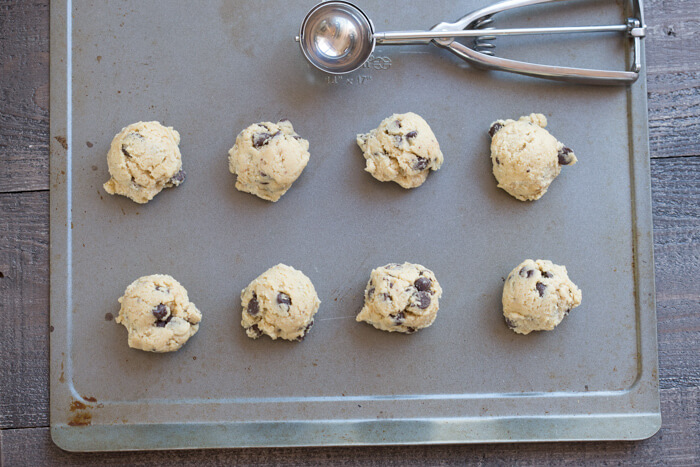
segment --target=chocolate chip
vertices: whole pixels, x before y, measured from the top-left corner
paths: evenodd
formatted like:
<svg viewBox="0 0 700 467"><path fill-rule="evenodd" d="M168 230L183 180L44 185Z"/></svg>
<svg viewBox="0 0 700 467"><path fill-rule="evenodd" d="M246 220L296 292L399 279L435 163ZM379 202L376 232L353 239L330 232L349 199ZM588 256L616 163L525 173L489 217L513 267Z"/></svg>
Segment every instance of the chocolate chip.
<svg viewBox="0 0 700 467"><path fill-rule="evenodd" d="M248 330L252 330L254 334L254 337L260 337L263 333L259 328L257 324L255 324L248 328Z"/></svg>
<svg viewBox="0 0 700 467"><path fill-rule="evenodd" d="M499 165L500 165L500 161L498 157L496 157L495 160L496 164Z"/></svg>
<svg viewBox="0 0 700 467"><path fill-rule="evenodd" d="M417 306L421 309L425 309L429 307L431 302L431 298L429 293L424 291L420 291L417 295L418 301Z"/></svg>
<svg viewBox="0 0 700 467"><path fill-rule="evenodd" d="M544 297L544 293L547 287L546 285L538 281L536 284L536 288L539 293L540 297Z"/></svg>
<svg viewBox="0 0 700 467"><path fill-rule="evenodd" d="M391 296L387 293L382 293L381 296L385 301L392 301Z"/></svg>
<svg viewBox="0 0 700 467"><path fill-rule="evenodd" d="M279 120L278 123L288 122L291 121L287 118L283 118Z"/></svg>
<svg viewBox="0 0 700 467"><path fill-rule="evenodd" d="M169 323L172 319L172 314L165 319L159 318L157 322L155 323L156 327L165 327L167 323ZM155 316L155 310L153 313L154 313Z"/></svg>
<svg viewBox="0 0 700 467"><path fill-rule="evenodd" d="M399 267L399 264L397 263L391 263L386 266L386 269L395 269Z"/></svg>
<svg viewBox="0 0 700 467"><path fill-rule="evenodd" d="M375 291L375 287L372 287L368 289L366 293L367 293L367 297L368 299L372 297Z"/></svg>
<svg viewBox="0 0 700 467"><path fill-rule="evenodd" d="M247 311L249 315L254 316L258 314L259 312L259 302L258 302L256 293L254 292L247 306Z"/></svg>
<svg viewBox="0 0 700 467"><path fill-rule="evenodd" d="M427 291L430 289L431 285L431 281L429 278L425 277L420 277L414 281L414 285L418 291Z"/></svg>
<svg viewBox="0 0 700 467"><path fill-rule="evenodd" d="M173 320L173 315L168 316L167 318L163 319L168 312L167 308L162 303L153 309L153 316L159 319L156 322L156 327L163 328L169 323L172 318Z"/></svg>
<svg viewBox="0 0 700 467"><path fill-rule="evenodd" d="M428 159L421 157L417 157L417 159L413 166L414 170L423 170L427 167L429 162Z"/></svg>
<svg viewBox="0 0 700 467"><path fill-rule="evenodd" d="M292 302L291 298L288 294L281 292L277 295L277 304L291 306Z"/></svg>
<svg viewBox="0 0 700 467"><path fill-rule="evenodd" d="M407 327L405 333L410 334L417 332L415 331L417 330L413 327Z"/></svg>
<svg viewBox="0 0 700 467"><path fill-rule="evenodd" d="M553 276L554 275L550 272L546 271L541 274L546 278L552 278Z"/></svg>
<svg viewBox="0 0 700 467"><path fill-rule="evenodd" d="M558 151L558 161L560 165L568 165L572 163L574 159L572 155L570 155L574 152L569 148L568 147L564 147Z"/></svg>
<svg viewBox="0 0 700 467"><path fill-rule="evenodd" d="M121 150L125 157L130 159L131 158L132 158L131 154L126 150L126 146L124 143L121 148Z"/></svg>
<svg viewBox="0 0 700 467"><path fill-rule="evenodd" d="M514 322L507 318L505 318L506 325L511 329L515 329L516 325Z"/></svg>
<svg viewBox="0 0 700 467"><path fill-rule="evenodd" d="M271 138L274 138L282 134L281 130L279 130L271 136L273 137Z"/></svg>
<svg viewBox="0 0 700 467"><path fill-rule="evenodd" d="M504 126L500 123L494 123L490 128L488 132L491 137L492 137Z"/></svg>
<svg viewBox="0 0 700 467"><path fill-rule="evenodd" d="M314 323L313 319L306 327L303 332L303 334L296 339L299 342L303 341L307 334L308 334Z"/></svg>
<svg viewBox="0 0 700 467"><path fill-rule="evenodd" d="M565 313L567 316L570 312L571 310L570 308L566 310Z"/></svg>
<svg viewBox="0 0 700 467"><path fill-rule="evenodd" d="M186 173L185 171L181 169L171 178L171 182L178 184L178 185L184 182L186 177Z"/></svg>
<svg viewBox="0 0 700 467"><path fill-rule="evenodd" d="M534 272L534 270L532 269L528 269L525 267L524 267L519 271L519 275L522 277L524 277L529 278L533 276Z"/></svg>
<svg viewBox="0 0 700 467"><path fill-rule="evenodd" d="M405 313L402 311L396 314L390 314L390 317L394 320L395 324L399 325L405 322Z"/></svg>
<svg viewBox="0 0 700 467"><path fill-rule="evenodd" d="M417 137L418 132L414 130L409 132L405 135L407 139L409 139Z"/></svg>
<svg viewBox="0 0 700 467"><path fill-rule="evenodd" d="M400 120L395 120L395 122L394 122L397 127L400 128L402 127L401 122Z"/></svg>
<svg viewBox="0 0 700 467"><path fill-rule="evenodd" d="M273 136L269 133L258 133L253 136L253 145L255 148L259 148L266 144L272 137Z"/></svg>
<svg viewBox="0 0 700 467"><path fill-rule="evenodd" d="M156 307L152 309L152 313L158 320L162 320L167 315L168 311L166 305L165 305L161 303L156 306Z"/></svg>

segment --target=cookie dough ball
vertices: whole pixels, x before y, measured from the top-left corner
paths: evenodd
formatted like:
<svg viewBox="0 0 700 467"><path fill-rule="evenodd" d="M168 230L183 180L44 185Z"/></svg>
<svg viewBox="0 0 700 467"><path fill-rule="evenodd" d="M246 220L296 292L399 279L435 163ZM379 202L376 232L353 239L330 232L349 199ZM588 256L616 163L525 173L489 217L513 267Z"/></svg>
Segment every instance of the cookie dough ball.
<svg viewBox="0 0 700 467"><path fill-rule="evenodd" d="M365 292L365 300L363 308L357 316L356 321L364 321L378 329L391 332L413 333L420 329L430 326L435 320L439 307L439 299L442 294L442 290L433 272L423 266L406 262L402 264L393 263L374 269L371 273Z"/></svg>
<svg viewBox="0 0 700 467"><path fill-rule="evenodd" d="M163 189L180 185L185 179L185 173L182 169L181 154L179 148L180 134L171 127L165 127L157 121L134 123L122 129L114 138L107 156L109 170L111 177L102 187L110 194L117 194L125 196L140 204L147 203Z"/></svg>
<svg viewBox="0 0 700 467"><path fill-rule="evenodd" d="M499 120L491 124L489 132L492 138L491 145L491 156L494 175L498 182L498 186L517 199L523 201L533 201L542 197L552 182L559 174L563 165L574 165L578 160L571 149L566 147L546 130L547 120L543 114L531 114L516 120Z"/></svg>
<svg viewBox="0 0 700 467"><path fill-rule="evenodd" d="M132 348L153 352L169 352L177 350L185 344L198 330L201 319L201 314L194 304L189 301L187 291L179 282L169 275L151 275L139 278L128 286L124 294L119 300L121 307L119 314L115 321L125 326L128 331L128 345Z"/></svg>
<svg viewBox="0 0 700 467"><path fill-rule="evenodd" d="M528 259L513 269L507 278L504 286L502 299L503 311L506 323L515 332L521 334L528 334L533 331L550 330L554 329L570 311L581 303L582 297L581 291L569 278L565 267L554 264L547 260L539 260L535 261Z"/></svg>
<svg viewBox="0 0 700 467"><path fill-rule="evenodd" d="M237 176L236 187L239 191L248 192L266 200L275 202L283 196L301 174L309 160L309 143L295 132L289 120L284 119L277 123L264 122L251 125L240 133L237 137L234 145L229 152L229 171Z"/></svg>
<svg viewBox="0 0 700 467"><path fill-rule="evenodd" d="M283 264L279 264L266 271L254 280L241 292L242 312L242 319L241 324L250 338L256 339L265 333L274 340L278 338L293 341L302 341L311 329L314 321L314 316L318 310L321 303L310 279L300 271Z"/></svg>
<svg viewBox="0 0 700 467"><path fill-rule="evenodd" d="M361 149L366 160L366 166L365 170L378 180L383 181L394 181L406 189L418 187L427 179L430 170L438 170L443 162L443 156L436 138L430 127L424 119L416 114L411 112L403 114L395 114L383 120L377 129L371 130L368 134L357 134L357 143Z"/></svg>

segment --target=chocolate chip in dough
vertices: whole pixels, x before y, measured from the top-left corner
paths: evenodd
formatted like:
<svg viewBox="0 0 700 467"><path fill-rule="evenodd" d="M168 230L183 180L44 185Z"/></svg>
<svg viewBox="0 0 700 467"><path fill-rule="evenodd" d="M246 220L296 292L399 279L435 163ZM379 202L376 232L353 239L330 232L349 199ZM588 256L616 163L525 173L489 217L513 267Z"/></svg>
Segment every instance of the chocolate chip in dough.
<svg viewBox="0 0 700 467"><path fill-rule="evenodd" d="M573 156L570 155L574 152L569 148L567 147L563 147L558 153L558 161L560 165L568 165L572 163L573 161Z"/></svg>
<svg viewBox="0 0 700 467"><path fill-rule="evenodd" d="M413 167L416 170L422 171L423 170L428 166L428 159L421 157L417 157L417 159Z"/></svg>
<svg viewBox="0 0 700 467"><path fill-rule="evenodd" d="M504 126L500 123L494 123L490 128L488 132L491 137L492 137Z"/></svg>
<svg viewBox="0 0 700 467"><path fill-rule="evenodd" d="M269 133L258 133L253 136L253 145L255 148L259 148L266 144L272 137L273 136Z"/></svg>
<svg viewBox="0 0 700 467"><path fill-rule="evenodd" d="M430 288L432 283L430 279L422 276L420 277L414 281L414 285L418 291L428 291Z"/></svg>
<svg viewBox="0 0 700 467"><path fill-rule="evenodd" d="M247 307L247 311L249 315L254 316L258 314L259 312L259 304L256 293L254 292L251 299L250 300Z"/></svg>
<svg viewBox="0 0 700 467"><path fill-rule="evenodd" d="M152 313L158 320L162 320L167 314L168 313L167 308L163 303L159 304L154 308L153 307Z"/></svg>
<svg viewBox="0 0 700 467"><path fill-rule="evenodd" d="M277 296L277 303L281 305L284 305L291 306L292 302L291 297L287 294L283 292L279 292Z"/></svg>
<svg viewBox="0 0 700 467"><path fill-rule="evenodd" d="M543 297L544 295L545 289L546 291L547 286L541 282L537 282L536 284L536 288L538 292L540 297Z"/></svg>

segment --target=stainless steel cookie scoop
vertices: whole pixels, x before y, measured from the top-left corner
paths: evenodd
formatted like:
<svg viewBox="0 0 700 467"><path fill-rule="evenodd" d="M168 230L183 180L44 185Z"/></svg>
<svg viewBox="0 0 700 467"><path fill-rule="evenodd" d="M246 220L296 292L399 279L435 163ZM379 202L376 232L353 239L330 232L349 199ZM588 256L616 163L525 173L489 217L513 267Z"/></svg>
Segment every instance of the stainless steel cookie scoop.
<svg viewBox="0 0 700 467"><path fill-rule="evenodd" d="M428 31L375 32L373 23L357 6L344 1L329 1L318 4L304 17L297 40L305 57L314 67L331 74L344 74L358 69L369 59L376 45L435 44L449 50L465 60L479 67L516 73L550 79L589 84L630 84L638 78L641 67L641 39L646 35L646 26L644 22L642 0L631 0L633 17L627 18L624 24L599 26L503 29L485 28L497 13L527 6L568 0L506 0L470 13L453 23L439 23ZM623 33L633 41L633 54L630 71L614 71L543 65L495 57L492 50L495 46L490 41L501 35L520 35L590 33L610 32ZM468 47L454 39L466 37L476 38L473 47Z"/></svg>

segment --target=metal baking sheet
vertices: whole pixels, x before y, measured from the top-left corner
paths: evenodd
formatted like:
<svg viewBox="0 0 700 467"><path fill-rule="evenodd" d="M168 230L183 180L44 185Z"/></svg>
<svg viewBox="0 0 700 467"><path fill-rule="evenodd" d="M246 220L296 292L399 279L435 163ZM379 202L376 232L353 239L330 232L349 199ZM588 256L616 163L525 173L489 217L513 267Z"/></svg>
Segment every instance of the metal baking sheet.
<svg viewBox="0 0 700 467"><path fill-rule="evenodd" d="M575 86L475 69L435 47L379 47L368 66L347 77L331 78L309 67L292 38L314 0L121 1L60 0L51 3L51 425L53 439L63 449L81 451L223 447L635 439L651 436L660 427L645 78L630 87ZM518 202L497 188L490 170L488 128L493 119L545 112L552 132L576 151L580 163L564 169L545 197L535 203ZM105 154L116 131L137 120L158 120L179 130L187 182L164 192L146 206L106 194L100 186L108 177ZM127 348L125 330L112 320L125 287L138 276L165 272L179 279L204 315L200 331L177 353L156 355ZM311 145L311 162L292 189L275 205L236 190L225 158L238 132L251 122L289 118ZM313 280L322 302L313 331L302 344L247 338L240 326L240 290L265 269L281 261L302 270ZM432 268L445 291L434 326L410 336L384 333L354 321L371 268L405 259ZM392 113L409 111L422 115L433 127L446 158L443 168L415 191L376 181L366 171L354 138ZM504 326L500 302L503 277L524 258L545 258L564 265L583 292L583 303L553 332L518 336ZM613 37L498 39L499 54L535 61L623 69L628 54ZM485 5L488 1L358 1L380 29L422 29ZM603 24L621 20L621 2L591 1L561 3L500 17L498 25Z"/></svg>

